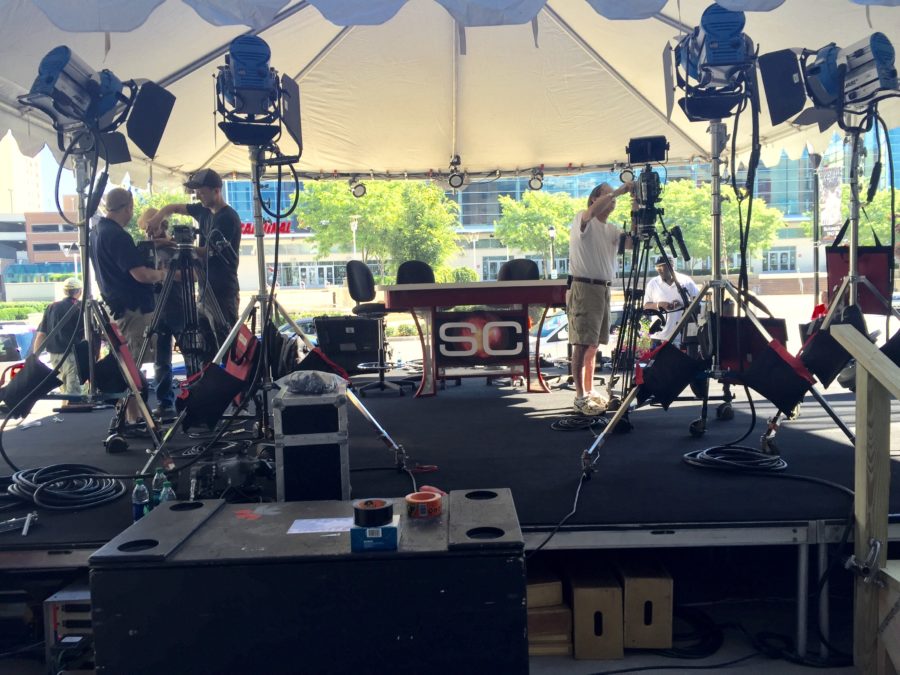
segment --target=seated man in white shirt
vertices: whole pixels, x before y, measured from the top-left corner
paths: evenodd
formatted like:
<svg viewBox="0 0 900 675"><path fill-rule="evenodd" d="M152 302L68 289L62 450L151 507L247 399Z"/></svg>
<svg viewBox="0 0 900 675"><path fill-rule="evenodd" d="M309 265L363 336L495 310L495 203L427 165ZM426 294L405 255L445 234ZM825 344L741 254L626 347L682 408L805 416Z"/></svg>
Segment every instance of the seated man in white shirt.
<svg viewBox="0 0 900 675"><path fill-rule="evenodd" d="M644 294L644 310L664 312L665 321L664 326L655 332L650 333L651 344L654 349L672 337L685 308L685 300L682 296L679 286L686 292L688 302L698 295L699 290L694 281L688 276L674 270L674 263L668 256L660 255L654 260L658 276L647 281ZM679 335L678 344L681 339Z"/></svg>

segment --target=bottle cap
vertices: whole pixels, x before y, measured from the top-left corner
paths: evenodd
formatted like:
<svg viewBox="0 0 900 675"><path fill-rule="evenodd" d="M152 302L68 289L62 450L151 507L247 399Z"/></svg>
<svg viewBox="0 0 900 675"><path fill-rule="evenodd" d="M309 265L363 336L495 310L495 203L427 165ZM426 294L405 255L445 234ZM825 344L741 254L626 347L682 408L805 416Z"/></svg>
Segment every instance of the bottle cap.
<svg viewBox="0 0 900 675"><path fill-rule="evenodd" d="M135 479L135 484L143 484L143 480L142 478L139 478Z"/></svg>
<svg viewBox="0 0 900 675"><path fill-rule="evenodd" d="M163 484L164 487L171 487L171 482L169 481L165 481Z"/></svg>

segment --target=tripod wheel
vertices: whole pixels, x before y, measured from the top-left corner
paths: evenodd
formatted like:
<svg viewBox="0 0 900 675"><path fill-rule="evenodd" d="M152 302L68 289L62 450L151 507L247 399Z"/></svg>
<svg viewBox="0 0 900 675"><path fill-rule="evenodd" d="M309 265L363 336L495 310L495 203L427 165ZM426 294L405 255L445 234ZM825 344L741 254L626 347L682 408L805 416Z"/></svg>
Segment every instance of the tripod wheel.
<svg viewBox="0 0 900 675"><path fill-rule="evenodd" d="M702 418L698 418L692 422L689 426L689 431L692 436L697 438L701 437L705 434L706 428L705 422Z"/></svg>
<svg viewBox="0 0 900 675"><path fill-rule="evenodd" d="M734 417L734 413L733 408L730 402L726 402L719 405L716 409L716 418L723 421L731 421Z"/></svg>
<svg viewBox="0 0 900 675"><path fill-rule="evenodd" d="M117 454L126 451L128 448L128 444L125 438L117 434L111 434L103 443L108 454Z"/></svg>

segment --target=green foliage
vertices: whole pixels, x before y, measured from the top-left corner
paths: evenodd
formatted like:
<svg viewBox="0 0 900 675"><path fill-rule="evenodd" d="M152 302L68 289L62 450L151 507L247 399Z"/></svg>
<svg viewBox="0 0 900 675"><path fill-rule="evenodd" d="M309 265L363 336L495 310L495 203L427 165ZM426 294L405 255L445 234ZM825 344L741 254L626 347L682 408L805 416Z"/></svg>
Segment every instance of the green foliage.
<svg viewBox="0 0 900 675"><path fill-rule="evenodd" d="M711 184L697 186L691 180L679 180L667 183L658 206L664 209L664 219L668 228L677 225L681 227L687 247L692 257L692 264L711 255ZM775 237L777 230L783 226L783 214L777 209L767 206L763 200L756 197L753 201L752 219L748 243L748 252L750 256L768 247ZM722 250L724 257L739 251L738 213L737 200L731 187L723 185L721 214L723 243ZM742 209L745 222L747 206L745 201Z"/></svg>
<svg viewBox="0 0 900 675"><path fill-rule="evenodd" d="M0 304L0 320L10 321L15 320L23 320L27 318L29 314L42 313L49 303L45 302L4 302Z"/></svg>
<svg viewBox="0 0 900 675"><path fill-rule="evenodd" d="M860 242L866 245L874 244L871 232L872 228L882 243L887 244L891 238L890 224L891 220L891 189L877 191L871 204L866 205L865 201L868 187L862 180L859 191L861 203L859 232ZM842 187L842 222L849 218L850 200L850 186L845 183ZM849 243L849 234L845 234L844 245Z"/></svg>
<svg viewBox="0 0 900 675"><path fill-rule="evenodd" d="M452 268L445 265L434 270L435 274L436 283L463 283L479 281L480 278L476 270L468 267Z"/></svg>
<svg viewBox="0 0 900 675"><path fill-rule="evenodd" d="M418 334L414 324L404 323L402 324L385 326L385 336L390 337L413 336Z"/></svg>
<svg viewBox="0 0 900 675"><path fill-rule="evenodd" d="M372 181L366 183L367 194L359 199L352 197L345 183L335 181L306 183L304 191L299 194L298 215L302 226L312 230L317 248L317 259L327 258L334 249L350 251L353 245L352 221L357 222L356 239L357 257L362 260L391 261L392 269L402 261L414 259L423 261L436 268L457 252L455 230L457 223L457 205L446 198L442 190L435 184L409 181Z"/></svg>
<svg viewBox="0 0 900 675"><path fill-rule="evenodd" d="M145 234L140 229L137 224L138 219L145 210L151 207L157 210L168 204L184 204L190 202L190 198L182 191L158 191L151 194L143 193L136 197L134 215L125 229L131 234L135 241L146 239ZM169 218L171 230L171 224L190 224L194 221L188 216L174 215Z"/></svg>
<svg viewBox="0 0 900 675"><path fill-rule="evenodd" d="M555 227L554 255L558 257L566 255L568 251L569 225L577 210L581 209L579 201L564 193L551 193L544 191L527 191L519 202L512 197L501 195L498 199L501 209L501 219L495 222L495 235L504 245L521 250L526 253L541 253L544 259L544 268L549 270L550 241L549 226Z"/></svg>

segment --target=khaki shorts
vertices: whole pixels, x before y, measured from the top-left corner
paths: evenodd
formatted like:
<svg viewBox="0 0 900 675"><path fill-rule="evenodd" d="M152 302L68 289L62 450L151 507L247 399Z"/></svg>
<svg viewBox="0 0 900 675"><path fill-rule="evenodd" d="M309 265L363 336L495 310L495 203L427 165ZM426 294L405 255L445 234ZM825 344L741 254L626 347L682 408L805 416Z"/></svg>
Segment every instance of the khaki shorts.
<svg viewBox="0 0 900 675"><path fill-rule="evenodd" d="M149 326L152 319L152 313L144 313L134 310L126 310L123 316L114 320L125 340L134 361L139 369L141 364L137 362L138 357L144 338L146 330ZM155 343L155 334L143 357L142 362L150 362L154 361Z"/></svg>
<svg viewBox="0 0 900 675"><path fill-rule="evenodd" d="M569 343L575 345L595 346L608 343L610 332L610 287L573 281L567 295L567 308Z"/></svg>

